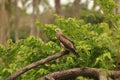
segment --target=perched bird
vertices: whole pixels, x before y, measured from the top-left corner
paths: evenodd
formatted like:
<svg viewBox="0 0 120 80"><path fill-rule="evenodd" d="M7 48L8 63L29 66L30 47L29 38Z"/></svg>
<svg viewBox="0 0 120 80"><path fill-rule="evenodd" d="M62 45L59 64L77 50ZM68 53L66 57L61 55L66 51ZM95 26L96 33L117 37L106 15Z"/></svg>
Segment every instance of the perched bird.
<svg viewBox="0 0 120 80"><path fill-rule="evenodd" d="M78 53L76 51L73 41L72 41L67 37L63 35L60 29L57 29L55 30L57 38L60 42L60 43L62 46L63 47L68 50L74 53L75 56L76 54L77 59L79 57Z"/></svg>

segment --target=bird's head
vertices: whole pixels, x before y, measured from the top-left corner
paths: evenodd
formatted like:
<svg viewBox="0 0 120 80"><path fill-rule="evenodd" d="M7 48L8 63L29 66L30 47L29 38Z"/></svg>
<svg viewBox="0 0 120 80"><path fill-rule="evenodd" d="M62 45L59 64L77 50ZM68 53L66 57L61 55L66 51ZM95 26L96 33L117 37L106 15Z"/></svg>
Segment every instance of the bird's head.
<svg viewBox="0 0 120 80"><path fill-rule="evenodd" d="M62 33L61 29L55 29L55 32L58 33Z"/></svg>

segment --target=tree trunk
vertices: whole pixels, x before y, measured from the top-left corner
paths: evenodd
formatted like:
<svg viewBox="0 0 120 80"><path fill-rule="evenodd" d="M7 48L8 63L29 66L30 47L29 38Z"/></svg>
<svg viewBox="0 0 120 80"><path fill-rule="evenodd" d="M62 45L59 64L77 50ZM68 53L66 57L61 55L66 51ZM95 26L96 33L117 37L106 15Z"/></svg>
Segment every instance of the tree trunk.
<svg viewBox="0 0 120 80"><path fill-rule="evenodd" d="M32 4L33 8L33 22L32 20L33 24L32 22L30 33L31 35L35 35L35 29L34 24L35 20L34 22L34 17L35 13L34 15L35 9L35 1L37 0L33 0Z"/></svg>
<svg viewBox="0 0 120 80"><path fill-rule="evenodd" d="M12 1L11 0L7 0L7 6L11 8L7 9L7 15L8 19L7 24L7 39L10 39L10 34L11 28L12 24L11 26L11 21L12 9L11 11L12 7Z"/></svg>
<svg viewBox="0 0 120 80"><path fill-rule="evenodd" d="M36 6L37 4L36 9L36 14L34 16L34 25L35 23L38 19L40 11L39 10L39 4L41 0L36 0ZM39 35L40 31L39 28L35 26L36 28L36 37L40 38L39 37Z"/></svg>
<svg viewBox="0 0 120 80"><path fill-rule="evenodd" d="M61 15L62 15L62 12L60 0L55 0L55 10L56 14Z"/></svg>
<svg viewBox="0 0 120 80"><path fill-rule="evenodd" d="M88 8L89 0L86 0L85 6L87 7L85 8Z"/></svg>
<svg viewBox="0 0 120 80"><path fill-rule="evenodd" d="M17 0L15 0L15 27L14 25L15 32L15 41L18 41L19 40L18 29L19 24L18 26L19 18L19 14L17 4Z"/></svg>
<svg viewBox="0 0 120 80"><path fill-rule="evenodd" d="M39 13L39 4L41 0L33 0L33 4L32 2L33 6L33 25L31 27L31 35L36 35L34 36L39 37L39 32L40 32L38 28L36 26L35 28L35 23L38 17Z"/></svg>
<svg viewBox="0 0 120 80"><path fill-rule="evenodd" d="M80 2L82 0L74 0L74 1L72 5L73 6L71 6L68 8L66 16L69 17L81 18L80 17L80 11L81 7Z"/></svg>
<svg viewBox="0 0 120 80"><path fill-rule="evenodd" d="M0 43L6 45L6 23L7 19L5 5L5 0L1 0L1 17L0 24L1 22L0 27Z"/></svg>
<svg viewBox="0 0 120 80"><path fill-rule="evenodd" d="M94 8L92 8L94 11L97 5L97 0L94 0L93 4L94 2L93 7Z"/></svg>
<svg viewBox="0 0 120 80"><path fill-rule="evenodd" d="M80 8L81 10L80 5L80 0L75 0L72 7L73 7L75 17L79 17L80 15Z"/></svg>
<svg viewBox="0 0 120 80"><path fill-rule="evenodd" d="M120 14L120 5L119 7L115 9L115 13L118 14ZM115 4L116 2L119 6L120 4L120 0L115 0Z"/></svg>
<svg viewBox="0 0 120 80"><path fill-rule="evenodd" d="M8 16L7 28L7 32L6 36L7 34L7 39L11 38L10 37L10 20L11 16L8 12L7 14Z"/></svg>

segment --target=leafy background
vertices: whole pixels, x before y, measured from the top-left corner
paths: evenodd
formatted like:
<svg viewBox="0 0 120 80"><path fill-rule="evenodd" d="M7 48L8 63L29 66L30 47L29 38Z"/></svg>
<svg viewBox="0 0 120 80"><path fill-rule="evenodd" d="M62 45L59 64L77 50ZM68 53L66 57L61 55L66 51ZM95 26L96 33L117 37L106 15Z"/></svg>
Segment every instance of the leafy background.
<svg viewBox="0 0 120 80"><path fill-rule="evenodd" d="M36 25L44 29L44 33L48 36L49 40L46 42L39 38L35 38L34 36L30 36L26 39L20 40L16 43L13 43L12 40L8 40L8 46L6 49L2 44L0 47L0 56L2 56L2 61L0 69L1 73L0 74L2 75L1 78L4 79L5 79L10 75L16 71L29 64L38 60L48 57L48 56L56 54L56 53L61 51L62 49L55 35L55 31L53 31L57 28L60 28L67 37L68 35L73 42L74 40L75 45L77 49L78 54L80 55L81 59L77 59L72 53L61 58L56 60L54 60L43 65L33 69L27 72L21 76L16 79L20 80L27 79L34 80L42 76L51 72L57 71L59 70L68 69L76 67L94 67L113 70L116 66L115 65L115 56L117 55L116 52L117 49L114 47L117 45L119 46L118 41L119 40L115 38L117 37L118 39L119 35L115 37L112 33L112 30L110 29L108 24L104 22L99 24L92 25L91 23L87 23L87 24L82 20L78 20L74 18L70 18L66 19L62 17L57 16L57 19L56 19L54 24L49 24L41 25L41 24L37 22ZM113 42L116 43L116 44L113 44Z"/></svg>
<svg viewBox="0 0 120 80"><path fill-rule="evenodd" d="M6 80L6 78L23 67L28 65L31 64L31 63L55 54L59 52L64 49L60 46L59 42L56 37L55 32L54 30L58 28L62 30L63 34L67 36L74 42L77 49L78 54L80 55L81 59L78 59L71 53L63 57L56 60L54 60L43 65L35 68L18 77L17 80L35 80L45 75L46 74L61 70L73 68L78 67L92 67L109 70L113 70L117 67L119 67L120 66L116 66L116 62L119 61L120 47L120 43L119 38L120 40L120 34L119 30L120 30L118 23L119 18L120 20L119 15L113 13L112 11L117 5L112 1L114 0L99 0L98 3L100 5L104 12L104 14L100 14L100 16L96 15L86 17L85 19L67 18L55 15L55 19L53 24L42 24L38 21L35 23L38 28L43 30L44 35L48 38L46 40L32 36L27 37L26 39L22 39L15 43L11 39L7 41L8 46L6 48L4 45L0 45L0 65L1 63L0 70L0 79L2 80ZM78 76L77 80L89 80ZM96 23L92 22L87 19L91 19L96 21ZM95 19L100 19L98 20Z"/></svg>

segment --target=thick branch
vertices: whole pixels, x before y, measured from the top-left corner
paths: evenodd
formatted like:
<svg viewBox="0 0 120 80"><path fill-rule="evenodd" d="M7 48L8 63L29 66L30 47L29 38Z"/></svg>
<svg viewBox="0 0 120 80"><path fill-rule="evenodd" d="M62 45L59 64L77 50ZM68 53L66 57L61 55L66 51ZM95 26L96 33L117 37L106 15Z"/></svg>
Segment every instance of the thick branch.
<svg viewBox="0 0 120 80"><path fill-rule="evenodd" d="M67 51L63 51L55 55L51 56L48 57L43 59L36 62L34 62L31 64L25 67L24 67L20 70L16 72L10 76L9 76L7 80L13 80L17 77L26 72L29 70L33 69L33 68L41 65L52 60L56 59L65 55L69 53L69 51L65 50Z"/></svg>
<svg viewBox="0 0 120 80"><path fill-rule="evenodd" d="M48 74L49 75L47 75L43 77L47 80L64 80L73 79L77 77L78 76L88 77L93 78L96 80L107 80L107 77L111 77L113 79L120 78L120 71L110 71L108 72L104 70L102 70L95 68L72 68L74 69L70 69L56 72Z"/></svg>
<svg viewBox="0 0 120 80"><path fill-rule="evenodd" d="M109 76L113 79L116 80L114 79L120 78L120 71L110 71L110 72Z"/></svg>
<svg viewBox="0 0 120 80"><path fill-rule="evenodd" d="M46 75L45 78L46 80L50 80L52 78L56 80L67 80L73 78L73 79L77 77L78 76L92 77L91 76L93 77L97 80L97 79L99 75L99 73L98 69L92 68L72 68L74 69L70 69L56 72Z"/></svg>

